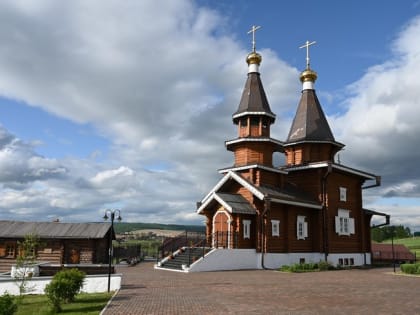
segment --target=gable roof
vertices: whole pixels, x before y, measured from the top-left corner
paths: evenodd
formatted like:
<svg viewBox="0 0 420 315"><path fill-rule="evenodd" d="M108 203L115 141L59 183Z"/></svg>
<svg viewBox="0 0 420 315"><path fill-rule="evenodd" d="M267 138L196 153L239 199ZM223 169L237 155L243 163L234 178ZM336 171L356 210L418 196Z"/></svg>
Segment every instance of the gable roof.
<svg viewBox="0 0 420 315"><path fill-rule="evenodd" d="M202 205L198 211L199 213L211 203L217 202L223 206L227 210L231 213L236 213L256 215L256 211L250 204L243 196L239 194L223 193L213 193L211 197Z"/></svg>
<svg viewBox="0 0 420 315"><path fill-rule="evenodd" d="M270 117L272 123L274 121L276 116L271 110L268 101L258 72L250 72L247 79L237 111L232 115L234 123L237 123L240 117L247 115L264 115Z"/></svg>
<svg viewBox="0 0 420 315"><path fill-rule="evenodd" d="M224 202L229 207L233 207L229 203L226 198L232 198L232 195L237 195L235 194L225 193L219 190L230 180L234 180L248 190L257 198L261 200L269 199L273 202L293 205L317 209L321 209L322 205L317 201L309 197L296 189L292 189L291 186L284 189L281 189L269 186L256 186L240 175L232 171L229 171L213 188L202 200L199 204L197 211L197 213L201 213L205 208L211 204L213 200L216 200L225 207ZM244 201L249 204L249 203L243 196L241 200L237 199L236 202L242 205ZM234 199L228 199L233 203ZM250 205L252 209L254 208Z"/></svg>
<svg viewBox="0 0 420 315"><path fill-rule="evenodd" d="M258 199L263 200L265 195L261 192L251 183L235 172L231 171L228 171L226 175L218 182L202 200L201 203L204 204L208 199L212 197L213 193L217 192L224 184L230 180L234 180L235 181L254 194Z"/></svg>
<svg viewBox="0 0 420 315"><path fill-rule="evenodd" d="M287 146L302 142L329 143L333 144L338 147L342 148L344 145L335 141L334 137L326 118L314 89L306 89L302 91L302 95L287 139L284 145Z"/></svg>
<svg viewBox="0 0 420 315"><path fill-rule="evenodd" d="M397 260L414 260L415 256L407 247L402 244L398 244L376 243L372 242L371 247L372 256L373 259L390 260L394 260L394 258Z"/></svg>
<svg viewBox="0 0 420 315"><path fill-rule="evenodd" d="M23 238L29 234L34 234L41 238L72 239L99 239L104 238L111 227L111 223L70 223L48 222L33 222L11 221L0 221L0 238Z"/></svg>

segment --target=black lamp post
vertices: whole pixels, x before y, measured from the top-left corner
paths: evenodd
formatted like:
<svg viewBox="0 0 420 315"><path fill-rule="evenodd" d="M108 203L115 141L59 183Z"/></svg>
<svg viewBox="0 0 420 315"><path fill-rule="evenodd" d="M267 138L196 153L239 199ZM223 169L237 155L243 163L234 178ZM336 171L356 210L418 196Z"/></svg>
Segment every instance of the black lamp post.
<svg viewBox="0 0 420 315"><path fill-rule="evenodd" d="M104 220L108 220L109 218L108 214L110 215L111 223L111 230L109 236L109 248L108 275L108 292L110 292L111 273L112 255L113 257L112 244L112 236L114 232L114 226L113 228L115 216L117 215L117 220L121 222L122 218L118 209L114 210L107 209L103 218Z"/></svg>
<svg viewBox="0 0 420 315"><path fill-rule="evenodd" d="M392 254L393 266L393 270L394 274L396 272L395 257L394 244L394 240L395 226L391 226L391 238Z"/></svg>

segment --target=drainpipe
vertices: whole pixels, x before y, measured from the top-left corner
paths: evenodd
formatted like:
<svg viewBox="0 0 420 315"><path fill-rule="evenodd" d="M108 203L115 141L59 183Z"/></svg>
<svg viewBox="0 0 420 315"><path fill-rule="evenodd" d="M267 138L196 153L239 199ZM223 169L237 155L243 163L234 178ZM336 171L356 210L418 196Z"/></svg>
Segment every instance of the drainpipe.
<svg viewBox="0 0 420 315"><path fill-rule="evenodd" d="M368 185L368 186L361 187L362 190L372 188L377 187L381 185L381 176L375 176L375 180L376 180L375 184ZM390 221L389 222L390 218L388 214L386 217L386 223L378 225L378 226L389 225ZM364 263L366 266L366 251L364 254ZM369 231L371 230L370 228Z"/></svg>
<svg viewBox="0 0 420 315"><path fill-rule="evenodd" d="M264 262L264 257L266 241L265 228L265 218L267 213L270 208L271 204L271 202L270 198L266 195L264 199L264 209L261 215L261 264L262 268L266 270L270 268L265 267Z"/></svg>
<svg viewBox="0 0 420 315"><path fill-rule="evenodd" d="M326 204L327 200L327 180L329 176L332 172L332 166L331 162L328 162L328 167L326 172L322 178L322 200L323 222L323 235L324 233L323 242L323 246L325 258L325 262L327 262L328 258L328 223L327 208Z"/></svg>

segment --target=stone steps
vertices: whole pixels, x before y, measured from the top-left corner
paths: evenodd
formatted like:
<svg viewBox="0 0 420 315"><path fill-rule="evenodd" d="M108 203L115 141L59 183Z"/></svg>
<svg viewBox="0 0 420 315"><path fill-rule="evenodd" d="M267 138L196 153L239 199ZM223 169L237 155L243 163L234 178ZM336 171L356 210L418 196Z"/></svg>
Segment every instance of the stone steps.
<svg viewBox="0 0 420 315"><path fill-rule="evenodd" d="M173 258L166 260L163 264L162 262L160 268L164 268L178 270L183 270L182 265L186 265L188 266L194 262L196 260L202 257L203 256L203 247L189 248L188 247L183 249L183 251L178 252L178 254L173 256ZM204 253L207 253L209 250L209 248L205 248Z"/></svg>

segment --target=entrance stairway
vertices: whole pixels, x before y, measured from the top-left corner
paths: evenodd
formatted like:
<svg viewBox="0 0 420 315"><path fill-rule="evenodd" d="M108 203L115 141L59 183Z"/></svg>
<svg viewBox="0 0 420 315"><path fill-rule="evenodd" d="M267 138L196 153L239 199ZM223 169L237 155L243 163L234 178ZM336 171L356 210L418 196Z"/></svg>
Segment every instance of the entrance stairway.
<svg viewBox="0 0 420 315"><path fill-rule="evenodd" d="M171 270L176 270L183 271L183 265L188 267L194 262L205 255L211 249L206 247L183 247L182 249L175 252L171 255L161 260L160 265L159 263L159 268Z"/></svg>

